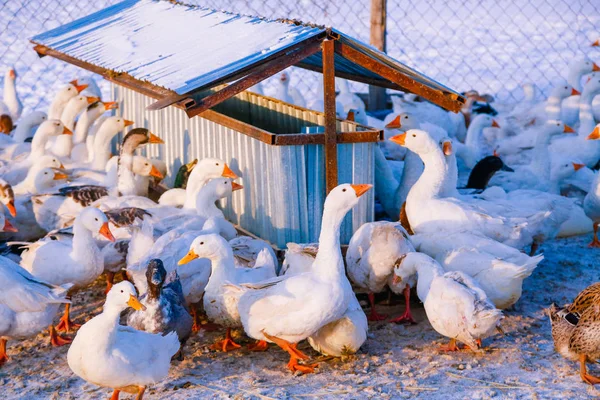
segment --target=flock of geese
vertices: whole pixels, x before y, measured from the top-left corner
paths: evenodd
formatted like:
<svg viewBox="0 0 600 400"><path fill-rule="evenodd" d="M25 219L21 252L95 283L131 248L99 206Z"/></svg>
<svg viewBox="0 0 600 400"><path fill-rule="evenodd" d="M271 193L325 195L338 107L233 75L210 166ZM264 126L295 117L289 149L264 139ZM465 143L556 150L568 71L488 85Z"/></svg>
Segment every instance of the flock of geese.
<svg viewBox="0 0 600 400"><path fill-rule="evenodd" d="M415 289L433 329L450 340L441 349L456 352L459 343L476 352L488 337L501 333L502 310L512 307L521 297L524 282L544 258L536 250L545 240L595 232L591 247L600 247L597 231L600 220L600 177L594 170L600 158L600 107L595 99L600 93L600 67L584 56L572 62L566 81L557 81L549 97L540 103L529 86L527 99L509 112L497 113L489 96L469 91L463 112L453 115L413 95L395 96L392 111L383 122L367 115L361 99L344 85L337 100L338 113L355 122L384 129L386 140L375 149L375 192L379 221L364 224L354 234L343 256L340 244L340 226L345 216L374 185L366 184L340 184L325 199L319 243L289 243L281 267L272 246L259 239L240 235L218 206L218 201L244 188L225 160L206 158L181 167L174 188L161 192L158 185L167 172L164 163L135 154L137 149L165 142L145 128L131 128L124 136L117 157L110 152L113 137L135 123L110 113L118 104L100 100L100 91L91 77L70 81L55 94L47 113L36 111L23 116L13 68L6 72L0 122L0 185L2 254L0 264L0 365L8 361L7 341L25 339L47 329L52 346L70 345L66 361L73 372L88 382L113 389L113 400L124 390L142 398L147 386L166 378L173 359L184 359L186 341L192 334L208 327L203 318L223 329L225 336L210 348L225 352L239 349L231 330L240 329L256 342L248 346L250 351L266 351L272 343L289 353L288 367L292 372L311 373L318 366L296 345L306 339L314 351L336 357L355 353L367 339L368 322L388 319L376 311L375 294L390 291L405 297L404 313L388 322L415 323L410 307L411 289ZM586 364L600 357L600 283L583 291L570 305L549 308L556 348L564 357L581 362L581 378L592 385L600 381L587 373ZM106 277L106 298L102 312L79 326L70 315L73 295L95 282L104 273ZM279 96L293 102L288 75L283 74ZM365 293L370 303L369 316L364 313L355 293ZM64 311L55 327L54 321L63 303Z"/></svg>

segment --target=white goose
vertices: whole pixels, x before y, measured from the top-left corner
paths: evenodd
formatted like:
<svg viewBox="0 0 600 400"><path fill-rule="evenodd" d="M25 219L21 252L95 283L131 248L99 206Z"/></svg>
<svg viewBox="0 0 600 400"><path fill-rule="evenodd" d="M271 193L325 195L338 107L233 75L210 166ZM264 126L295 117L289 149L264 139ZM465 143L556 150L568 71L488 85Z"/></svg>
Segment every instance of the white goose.
<svg viewBox="0 0 600 400"><path fill-rule="evenodd" d="M76 96L82 91L87 88L87 85L80 85L68 84L61 88L56 94L49 108L48 113L48 119L55 119L60 120L63 112L67 104L72 98Z"/></svg>
<svg viewBox="0 0 600 400"><path fill-rule="evenodd" d="M82 95L78 95L71 98L67 103L61 115L61 121L65 127L72 131L74 130L75 120L80 113L88 106L99 100L98 98L92 97L87 97ZM70 158L73 145L73 135L65 136L67 135L55 138L54 143L50 144L52 153L61 158Z"/></svg>
<svg viewBox="0 0 600 400"><path fill-rule="evenodd" d="M92 156L91 168L95 170L104 171L107 163L112 158L111 147L112 139L127 126L131 126L135 122L124 119L121 117L114 116L106 119L96 133L94 140L94 152Z"/></svg>
<svg viewBox="0 0 600 400"><path fill-rule="evenodd" d="M89 131L96 120L106 112L117 108L118 104L114 102L105 102L99 101L89 105L85 113L78 119L73 138L73 148L71 154L71 159L76 162L86 162L94 157L90 154L88 154L87 143L86 143Z"/></svg>
<svg viewBox="0 0 600 400"><path fill-rule="evenodd" d="M485 293L472 278L459 271L445 272L437 262L427 255L420 253L408 253L399 263L395 270L395 281L399 283L416 274L417 278L417 293L419 298L423 303L429 321L434 329L442 335L450 338L450 344L441 347L446 351L457 351L456 340L465 344L474 350L481 346L481 340L493 334L498 329L502 314L489 300Z"/></svg>
<svg viewBox="0 0 600 400"><path fill-rule="evenodd" d="M171 358L178 352L180 345L177 333L172 332L165 335L149 333L120 325L119 321L121 313L129 307L139 310L145 309L136 296L135 288L128 282L120 282L113 287L108 294L102 312L83 325L70 346L67 356L68 365L74 373L85 380L100 386L114 389L112 399L118 399L120 391L137 393L137 400L142 399L147 386L156 383L168 376Z"/></svg>
<svg viewBox="0 0 600 400"><path fill-rule="evenodd" d="M3 99L0 103L0 114L9 114L13 120L16 121L21 117L23 107L16 90L16 81L17 75L15 69L12 67L6 71L4 79Z"/></svg>
<svg viewBox="0 0 600 400"><path fill-rule="evenodd" d="M370 189L372 185L358 185L342 184L333 189L326 198L323 213L319 243L319 250L310 272L286 278L279 277L271 281L260 284L236 286L228 285L226 290L234 291L240 296L238 309L244 329L247 335L259 341L273 342L290 354L288 369L305 373L314 372L314 365L300 365L297 360L309 358L295 347L298 342L312 336L324 326L341 318L348 309L353 295L352 288L344 273L344 265L340 247L340 228L342 221L349 210L357 204L360 196Z"/></svg>
<svg viewBox="0 0 600 400"><path fill-rule="evenodd" d="M33 136L33 130L38 127L42 123L48 119L45 113L39 111L35 111L22 117L14 131L12 138L5 138L0 145L0 147L3 151L2 158L8 160L15 159L24 153L29 153L31 150L31 143L25 142L25 140Z"/></svg>
<svg viewBox="0 0 600 400"><path fill-rule="evenodd" d="M570 64L567 80L570 85L578 92L583 92L581 83L582 77L595 71L600 71L600 67L588 58L584 56L575 58ZM581 99L577 95L566 98L562 103L560 120L570 126L575 126L577 123L580 116L580 105ZM590 100L590 106L592 101L593 97Z"/></svg>

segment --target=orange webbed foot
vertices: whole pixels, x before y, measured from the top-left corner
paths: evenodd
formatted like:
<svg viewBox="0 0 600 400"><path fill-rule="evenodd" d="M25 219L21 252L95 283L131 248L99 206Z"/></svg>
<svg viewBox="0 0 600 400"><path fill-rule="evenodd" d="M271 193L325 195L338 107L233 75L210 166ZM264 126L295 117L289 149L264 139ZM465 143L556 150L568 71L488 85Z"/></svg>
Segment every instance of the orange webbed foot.
<svg viewBox="0 0 600 400"><path fill-rule="evenodd" d="M60 320L58 325L56 326L56 330L59 332L67 332L67 333L75 330L82 326L79 324L74 323L68 316L62 316Z"/></svg>
<svg viewBox="0 0 600 400"><path fill-rule="evenodd" d="M215 342L210 348L213 350L220 350L224 352L227 352L241 347L240 345L233 341L233 340L229 335L226 338L220 341Z"/></svg>
<svg viewBox="0 0 600 400"><path fill-rule="evenodd" d="M300 372L304 374L314 373L315 372L315 368L318 367L318 364L299 364L297 359L294 358L293 357L287 365L288 369L289 369L293 372L299 371Z"/></svg>
<svg viewBox="0 0 600 400"><path fill-rule="evenodd" d="M268 350L269 346L268 342L264 341L265 340L260 340L253 344L248 345L247 347L249 351L260 352Z"/></svg>
<svg viewBox="0 0 600 400"><path fill-rule="evenodd" d="M459 351L460 350L456 343L456 340L452 339L448 344L442 345L441 345L439 349L440 351L449 352Z"/></svg>
<svg viewBox="0 0 600 400"><path fill-rule="evenodd" d="M600 384L600 378L588 374L584 374L581 376L583 381L591 385Z"/></svg>
<svg viewBox="0 0 600 400"><path fill-rule="evenodd" d="M591 248L600 248L600 241L596 240L593 240L589 245L588 243L588 247Z"/></svg>

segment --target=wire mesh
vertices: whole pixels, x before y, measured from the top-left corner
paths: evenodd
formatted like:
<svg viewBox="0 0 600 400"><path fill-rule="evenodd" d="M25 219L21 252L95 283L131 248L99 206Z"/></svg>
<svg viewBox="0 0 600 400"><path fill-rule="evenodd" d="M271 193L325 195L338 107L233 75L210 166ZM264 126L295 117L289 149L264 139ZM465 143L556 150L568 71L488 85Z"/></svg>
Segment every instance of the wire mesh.
<svg viewBox="0 0 600 400"><path fill-rule="evenodd" d="M499 102L519 102L523 97L522 84L531 83L538 88L540 97L547 95L554 79L567 76L568 63L573 57L586 54L593 59L600 59L600 50L589 45L600 36L600 0L504 0L420 0L387 0L387 53L458 91L473 89L494 95ZM73 2L54 0L5 1L0 4L0 68L15 67L18 75L18 90L26 111L46 108L52 92L62 83L89 73L49 57L39 59L28 40L36 34L61 25L118 2L118 0L80 0ZM364 42L368 42L370 29L370 0L335 1L331 0L188 0L184 3L264 17L298 19L334 27ZM308 101L317 96L318 76L314 73L296 68L291 74L291 84L298 88ZM270 79L264 86L266 95L275 95L277 79ZM354 84L352 90L366 92L365 85ZM108 85L101 85L104 92L109 95Z"/></svg>

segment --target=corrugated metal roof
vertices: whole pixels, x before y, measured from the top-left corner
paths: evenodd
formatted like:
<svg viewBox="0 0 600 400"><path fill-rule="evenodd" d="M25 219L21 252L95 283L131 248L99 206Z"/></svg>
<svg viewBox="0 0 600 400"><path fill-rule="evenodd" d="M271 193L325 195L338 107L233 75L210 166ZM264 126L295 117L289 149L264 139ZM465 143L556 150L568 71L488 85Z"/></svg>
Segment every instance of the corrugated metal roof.
<svg viewBox="0 0 600 400"><path fill-rule="evenodd" d="M113 71L128 74L138 80L168 89L182 95L215 86L263 62L268 58L310 39L329 32L337 36L341 43L390 67L417 82L433 89L451 94L460 99L459 94L383 53L338 31L312 25L246 16L168 1L154 0L127 0L78 20L34 37L31 41L78 60ZM375 82L388 83L387 87L399 88L395 84L364 67L336 54L335 59L335 75L369 79ZM317 70L322 68L322 53L318 52L304 59L298 66Z"/></svg>

